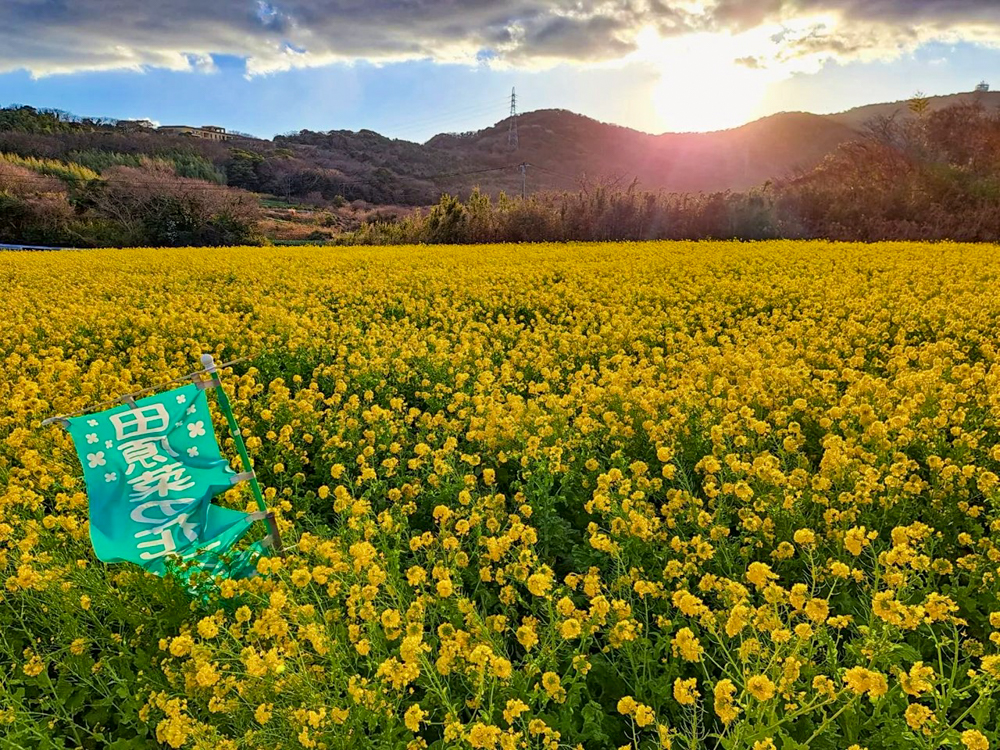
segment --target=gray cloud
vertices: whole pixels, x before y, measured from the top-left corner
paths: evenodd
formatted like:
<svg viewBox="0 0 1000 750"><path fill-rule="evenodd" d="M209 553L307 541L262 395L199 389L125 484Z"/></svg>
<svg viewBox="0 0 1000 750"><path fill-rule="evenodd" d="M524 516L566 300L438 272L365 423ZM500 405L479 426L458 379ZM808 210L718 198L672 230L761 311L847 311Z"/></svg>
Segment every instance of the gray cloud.
<svg viewBox="0 0 1000 750"><path fill-rule="evenodd" d="M719 0L711 14L712 21L717 26L728 29L741 30L752 28L761 24L780 13L785 3L781 0L756 0L749 2L742 0Z"/></svg>
<svg viewBox="0 0 1000 750"><path fill-rule="evenodd" d="M958 35L986 43L1000 42L1000 4L995 0L704 0L700 5L688 0L155 0L0 0L0 72L25 69L36 75L103 69L157 67L184 70L209 67L211 54L245 57L249 74L349 60L389 61L421 58L472 63L480 59L526 67L565 62L597 62L621 59L635 49L637 34L649 27L667 36L699 31L744 31L767 25L791 25L827 13L837 21L786 35L780 57L827 57L843 59L894 54L928 40ZM755 58L754 64L764 68L769 61Z"/></svg>
<svg viewBox="0 0 1000 750"><path fill-rule="evenodd" d="M992 0L792 0L784 5L803 10L839 10L852 19L910 24L925 22L938 22L943 24L984 22L993 23L1000 21L1000 7Z"/></svg>
<svg viewBox="0 0 1000 750"><path fill-rule="evenodd" d="M784 20L829 15L836 19L836 23L820 22L804 32L788 33L775 60L787 62L806 58L815 60L834 59L839 61L889 59L914 50L925 43L933 41L955 42L961 40L995 46L1000 44L1000 5L994 0L784 0L778 15ZM771 5L770 0L750 0L765 5Z"/></svg>
<svg viewBox="0 0 1000 750"><path fill-rule="evenodd" d="M633 19L624 14L619 16L595 15L585 19L580 19L569 16L558 16L546 19L544 23L534 26L524 35L522 43L515 48L515 54L531 56L537 55L560 59L600 59L610 57L621 57L635 50L635 45L629 39Z"/></svg>

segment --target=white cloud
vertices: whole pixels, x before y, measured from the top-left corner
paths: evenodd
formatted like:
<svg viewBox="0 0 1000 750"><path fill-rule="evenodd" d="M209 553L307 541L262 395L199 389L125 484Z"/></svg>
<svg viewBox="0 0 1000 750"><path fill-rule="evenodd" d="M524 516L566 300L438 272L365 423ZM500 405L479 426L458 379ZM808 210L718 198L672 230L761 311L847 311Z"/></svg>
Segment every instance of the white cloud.
<svg viewBox="0 0 1000 750"><path fill-rule="evenodd" d="M378 63L416 59L475 64L484 59L495 65L537 69L566 62L592 64L624 60L636 54L642 35L652 31L664 38L707 32L737 39L764 30L778 41L766 41L740 55L744 64L761 69L810 70L828 60L888 59L910 51L926 42L963 40L989 44L1000 43L1000 6L993 0L161 0L0 0L0 72L25 69L38 76L93 70L160 68L187 71L214 71L213 55L232 55L245 59L248 75L260 75L296 68L362 60Z"/></svg>

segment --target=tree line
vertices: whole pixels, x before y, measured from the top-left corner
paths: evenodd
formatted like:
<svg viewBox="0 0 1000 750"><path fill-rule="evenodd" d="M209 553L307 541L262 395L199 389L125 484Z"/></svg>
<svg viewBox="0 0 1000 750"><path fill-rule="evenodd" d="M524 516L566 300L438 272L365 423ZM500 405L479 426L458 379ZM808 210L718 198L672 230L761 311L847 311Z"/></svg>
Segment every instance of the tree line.
<svg viewBox="0 0 1000 750"><path fill-rule="evenodd" d="M368 203L403 205L400 196L432 207L380 212L359 227L334 235L330 242L341 244L455 243L593 240L822 238L847 241L912 240L1000 241L1000 114L973 102L931 112L916 106L908 116L873 117L856 140L843 145L813 169L747 191L688 194L653 192L612 180L581 182L575 190L539 194L523 199L476 189L458 197L400 187L399 176L377 165L366 178L348 178L337 169L318 166L322 144L332 139L348 150L382 137L363 131L356 143L348 133L313 134L297 145L204 142L168 136L103 131L25 108L0 111L0 241L73 246L136 246L256 244L266 242L259 193L301 200L335 211L351 195L364 194Z"/></svg>
<svg viewBox="0 0 1000 750"><path fill-rule="evenodd" d="M848 241L915 240L1000 241L1000 114L971 102L928 113L924 107L916 117L882 116L868 121L858 139L840 147L812 170L747 191L688 194L643 191L636 183L623 187L613 184L581 184L578 190L532 196L522 201L501 195L498 201L477 190L463 200L446 194L433 208L395 220L374 221L335 239L340 244L443 243L684 239L826 239Z"/></svg>

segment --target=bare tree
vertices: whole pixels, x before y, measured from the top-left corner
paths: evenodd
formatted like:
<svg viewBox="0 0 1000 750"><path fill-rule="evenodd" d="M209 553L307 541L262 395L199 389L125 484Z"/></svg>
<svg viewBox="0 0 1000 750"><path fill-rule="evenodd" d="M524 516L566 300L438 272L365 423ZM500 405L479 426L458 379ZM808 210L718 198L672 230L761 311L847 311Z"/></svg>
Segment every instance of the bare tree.
<svg viewBox="0 0 1000 750"><path fill-rule="evenodd" d="M246 191L230 188L199 180L178 177L169 169L156 163L147 163L143 168L119 167L105 170L102 181L92 189L90 196L97 213L119 224L133 242L150 242L158 244L177 244L183 242L203 242L216 245L216 228L224 225L238 231L248 231L260 220L260 208L256 197Z"/></svg>
<svg viewBox="0 0 1000 750"><path fill-rule="evenodd" d="M865 138L885 146L896 147L901 146L901 127L897 119L898 111L888 115L876 115L869 118L862 124L861 132Z"/></svg>

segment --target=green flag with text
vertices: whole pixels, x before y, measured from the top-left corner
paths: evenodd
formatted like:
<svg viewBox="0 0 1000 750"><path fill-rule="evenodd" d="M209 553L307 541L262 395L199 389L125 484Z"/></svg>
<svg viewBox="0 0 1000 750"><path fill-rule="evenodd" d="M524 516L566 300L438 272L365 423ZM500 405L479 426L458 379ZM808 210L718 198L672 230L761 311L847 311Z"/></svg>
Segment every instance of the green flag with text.
<svg viewBox="0 0 1000 750"><path fill-rule="evenodd" d="M240 480L221 453L214 431L205 391L192 384L97 413L70 418L68 428L81 462L89 499L90 535L97 557L104 562L133 562L161 576L172 561L191 561L201 569L238 578L251 574L259 544L234 555L228 553L262 514L250 514L212 504L211 499Z"/></svg>

